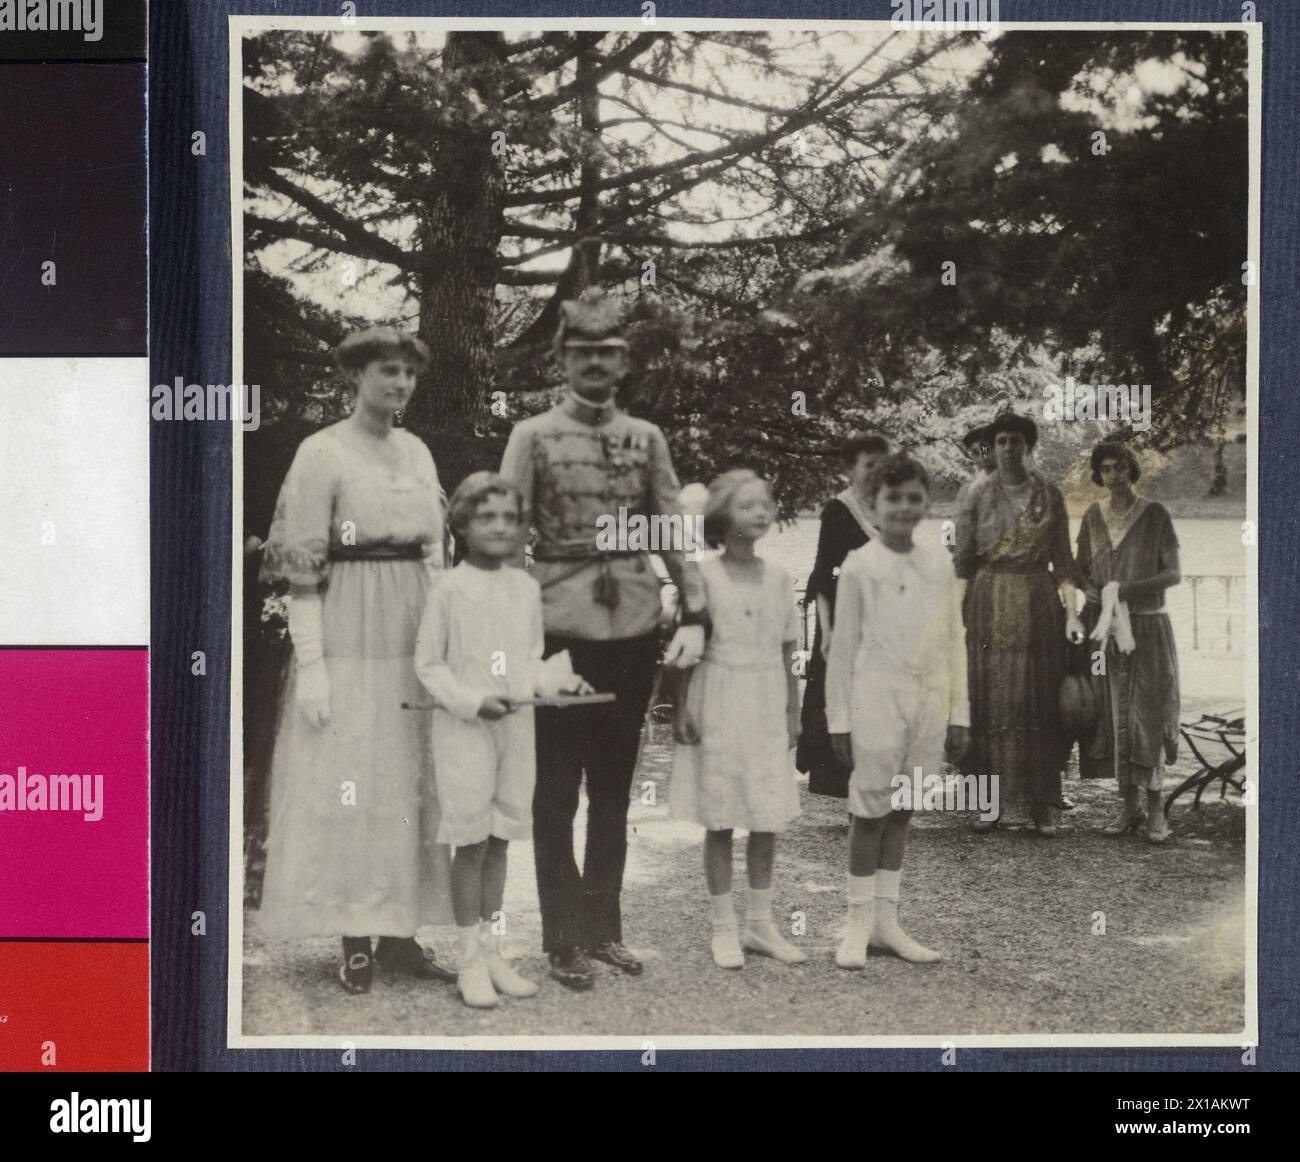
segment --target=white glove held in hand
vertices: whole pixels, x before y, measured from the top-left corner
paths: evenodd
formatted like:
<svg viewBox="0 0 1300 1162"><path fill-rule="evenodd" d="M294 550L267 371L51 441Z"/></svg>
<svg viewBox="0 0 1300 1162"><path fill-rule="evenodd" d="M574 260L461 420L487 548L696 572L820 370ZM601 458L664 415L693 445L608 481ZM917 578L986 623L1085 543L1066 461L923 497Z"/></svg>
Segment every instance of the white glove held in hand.
<svg viewBox="0 0 1300 1162"><path fill-rule="evenodd" d="M694 666L702 659L705 648L705 638L704 627L699 625L679 626L665 652L664 661L665 666L685 669Z"/></svg>
<svg viewBox="0 0 1300 1162"><path fill-rule="evenodd" d="M300 597L291 595L288 604L288 624L290 637L294 647L297 671L296 704L313 726L322 727L330 721L330 685L323 652L322 604L319 596Z"/></svg>
<svg viewBox="0 0 1300 1162"><path fill-rule="evenodd" d="M572 668L571 656L567 650L563 650L540 663L535 690L537 695L545 697L553 697L560 694L578 694L591 692L591 688Z"/></svg>

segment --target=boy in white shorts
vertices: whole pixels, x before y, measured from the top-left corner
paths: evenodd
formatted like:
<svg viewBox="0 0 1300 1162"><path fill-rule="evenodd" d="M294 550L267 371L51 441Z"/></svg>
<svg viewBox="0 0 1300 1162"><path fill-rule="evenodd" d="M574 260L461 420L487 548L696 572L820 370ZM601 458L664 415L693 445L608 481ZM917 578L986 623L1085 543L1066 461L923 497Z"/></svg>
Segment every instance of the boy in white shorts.
<svg viewBox="0 0 1300 1162"><path fill-rule="evenodd" d="M827 676L827 721L836 757L851 769L848 798L850 814L847 922L835 961L845 969L865 967L868 942L912 962L929 963L942 956L911 938L898 923L899 886L911 811L893 809L896 775L910 780L938 774L945 753L955 762L967 746L969 719L965 638L961 616L961 589L947 551L937 540L914 542L913 535L928 506L929 480L923 465L901 452L878 462L868 483L880 536L848 555L840 572Z"/></svg>
<svg viewBox="0 0 1300 1162"><path fill-rule="evenodd" d="M477 472L460 484L449 503L449 525L466 541L467 558L435 583L428 597L415 648L416 674L435 699L432 732L433 763L441 818L437 841L456 848L452 868L453 907L463 943L457 986L465 1003L474 1007L495 1007L499 994L524 998L537 992L537 985L516 973L501 956L497 923L502 917L508 842L531 839L535 765L533 708L519 702L567 686L580 693L585 686L576 676L556 677L564 665L542 665L543 631L539 584L523 570L507 565L516 556L521 528L520 496L513 486L493 473Z"/></svg>

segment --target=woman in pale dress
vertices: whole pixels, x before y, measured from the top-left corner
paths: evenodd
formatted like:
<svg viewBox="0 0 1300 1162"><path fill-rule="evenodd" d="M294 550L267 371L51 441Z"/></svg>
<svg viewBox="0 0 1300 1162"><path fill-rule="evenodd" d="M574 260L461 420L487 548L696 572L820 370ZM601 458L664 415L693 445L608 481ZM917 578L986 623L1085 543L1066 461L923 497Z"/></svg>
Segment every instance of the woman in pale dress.
<svg viewBox="0 0 1300 1162"><path fill-rule="evenodd" d="M357 393L353 414L303 440L283 485L265 551L262 579L289 581L289 630L294 656L274 752L271 813L260 927L269 935L287 938L342 937L341 986L350 993L369 991L376 956L386 967L428 979L455 980L414 938L419 926L451 923L448 850L437 845L438 813L430 762L429 715L403 710L402 703L423 700L412 657L426 591L445 560L444 497L429 449L415 435L394 426L395 415L406 406L429 356L421 341L390 328L372 328L347 337L337 351L337 362Z"/></svg>
<svg viewBox="0 0 1300 1162"><path fill-rule="evenodd" d="M1087 599L1085 614L1096 648L1105 649L1105 672L1099 679L1102 709L1094 732L1080 743L1080 764L1082 777L1115 777L1124 803L1120 812L1103 831L1115 837L1140 827L1145 818L1148 841L1162 845L1168 834L1160 799L1165 762L1177 759L1180 705L1177 655L1171 623L1164 606L1164 590L1181 582L1178 539L1168 512L1160 503L1138 496L1133 486L1141 473L1135 458L1125 445L1102 442L1091 453L1092 479L1110 493L1106 502L1093 504L1084 516L1077 541L1079 566Z"/></svg>
<svg viewBox="0 0 1300 1162"><path fill-rule="evenodd" d="M772 916L772 880L777 835L800 813L791 753L799 733L798 688L794 660L799 631L792 581L780 566L756 556L753 545L774 523L775 509L767 483L750 470L736 469L711 482L704 520L705 541L724 552L699 562L712 629L703 659L691 675L676 733L670 804L672 816L705 826L704 863L712 910L712 955L719 968L742 968L744 948L791 964L807 960L806 954L782 936ZM749 887L745 932L740 934L732 900L732 833L737 827L748 831L746 863Z"/></svg>

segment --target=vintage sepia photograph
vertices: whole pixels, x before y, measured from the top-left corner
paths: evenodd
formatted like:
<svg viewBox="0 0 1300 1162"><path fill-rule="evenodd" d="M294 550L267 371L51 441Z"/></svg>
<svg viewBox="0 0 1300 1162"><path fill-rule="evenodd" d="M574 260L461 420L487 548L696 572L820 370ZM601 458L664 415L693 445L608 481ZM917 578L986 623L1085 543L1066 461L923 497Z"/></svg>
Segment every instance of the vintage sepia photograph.
<svg viewBox="0 0 1300 1162"><path fill-rule="evenodd" d="M1253 1045L1256 1033L1256 516L1259 25L1011 24L992 5L947 21L501 20L233 17L229 21L234 381L234 549L228 1043L231 1047L493 1048L1102 1045Z"/></svg>

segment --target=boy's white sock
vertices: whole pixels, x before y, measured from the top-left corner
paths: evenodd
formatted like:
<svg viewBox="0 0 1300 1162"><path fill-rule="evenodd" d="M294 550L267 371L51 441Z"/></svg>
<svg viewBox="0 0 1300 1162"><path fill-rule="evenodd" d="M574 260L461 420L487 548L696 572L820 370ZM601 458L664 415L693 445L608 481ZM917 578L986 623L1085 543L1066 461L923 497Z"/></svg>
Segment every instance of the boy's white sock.
<svg viewBox="0 0 1300 1162"><path fill-rule="evenodd" d="M712 926L715 931L737 928L737 919L734 906L734 898L731 892L710 896Z"/></svg>
<svg viewBox="0 0 1300 1162"><path fill-rule="evenodd" d="M766 931L775 927L772 915L772 888L758 889L751 887L748 889L746 922L748 928L755 931Z"/></svg>
<svg viewBox="0 0 1300 1162"><path fill-rule="evenodd" d="M856 876L849 872L847 876L847 925L852 928L865 930L870 921L872 908L876 895L876 874Z"/></svg>
<svg viewBox="0 0 1300 1162"><path fill-rule="evenodd" d="M897 901L900 893L901 869L894 870L878 869L875 875L875 897Z"/></svg>
<svg viewBox="0 0 1300 1162"><path fill-rule="evenodd" d="M477 945L481 956L486 962L489 979L496 992L507 997L526 998L535 995L538 990L537 984L521 976L501 955L501 937L493 932L493 920L481 920L478 930Z"/></svg>

